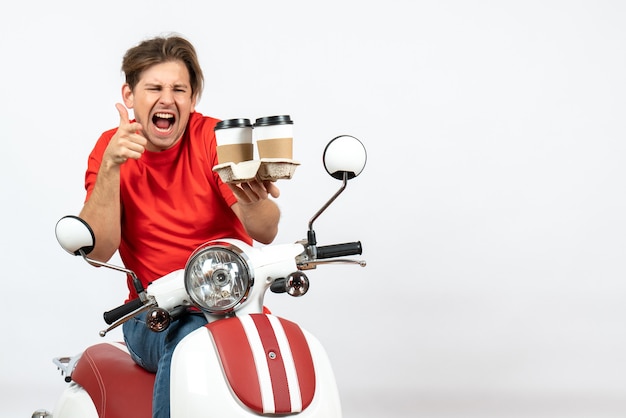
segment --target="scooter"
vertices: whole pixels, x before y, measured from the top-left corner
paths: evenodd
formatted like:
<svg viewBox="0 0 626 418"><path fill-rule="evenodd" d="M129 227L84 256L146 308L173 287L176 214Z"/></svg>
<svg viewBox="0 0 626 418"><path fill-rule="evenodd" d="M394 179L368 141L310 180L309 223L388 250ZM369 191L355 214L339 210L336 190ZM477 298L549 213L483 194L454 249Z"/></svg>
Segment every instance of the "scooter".
<svg viewBox="0 0 626 418"><path fill-rule="evenodd" d="M306 239L294 243L254 247L235 239L224 239L207 242L193 251L184 267L155 281L144 289L134 272L121 267L88 258L95 245L95 237L89 225L77 216L64 216L56 225L57 240L69 254L80 256L91 265L114 269L130 276L140 297L103 314L108 327L99 333L101 337L140 313L147 312L147 327L156 332L162 331L191 308L202 311L209 323L188 335L176 346L171 363L171 418L214 416L224 418L269 416L342 417L341 403L332 367L325 349L317 338L294 322L272 314L263 307L266 291L299 297L307 293L310 281L304 272L325 265L343 263L365 266L365 261L343 258L363 254L360 241L324 246L317 245L313 223L345 189L348 181L362 173L367 157L363 144L355 137L344 135L332 139L324 149L323 160L327 173L342 181L342 186L310 220ZM135 364L123 343L105 342L89 347L78 356L54 358L54 362L68 384L52 413L42 409L35 411L31 417L90 418L151 417L152 393L155 375Z"/></svg>

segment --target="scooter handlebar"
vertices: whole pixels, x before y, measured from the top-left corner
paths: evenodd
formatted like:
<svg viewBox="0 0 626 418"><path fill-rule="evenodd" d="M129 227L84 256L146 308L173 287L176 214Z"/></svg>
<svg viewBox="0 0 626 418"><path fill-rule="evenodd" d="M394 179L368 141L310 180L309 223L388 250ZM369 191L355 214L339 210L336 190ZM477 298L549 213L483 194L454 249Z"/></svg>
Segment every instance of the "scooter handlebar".
<svg viewBox="0 0 626 418"><path fill-rule="evenodd" d="M104 312L103 316L106 323L110 325L121 318L143 306L143 302L138 298L130 301L107 312Z"/></svg>
<svg viewBox="0 0 626 418"><path fill-rule="evenodd" d="M317 246L317 259L324 259L356 255L362 255L362 248L360 240L355 242L347 243L330 245L322 246Z"/></svg>

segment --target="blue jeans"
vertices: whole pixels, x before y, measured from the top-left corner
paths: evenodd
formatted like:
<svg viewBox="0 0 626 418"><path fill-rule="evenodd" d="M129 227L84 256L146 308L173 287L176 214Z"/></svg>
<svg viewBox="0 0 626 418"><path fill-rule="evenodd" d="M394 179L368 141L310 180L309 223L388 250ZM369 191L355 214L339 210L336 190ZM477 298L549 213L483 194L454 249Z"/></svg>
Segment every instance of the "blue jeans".
<svg viewBox="0 0 626 418"><path fill-rule="evenodd" d="M188 334L206 324L207 322L204 316L196 313L183 315L169 326L165 331L157 333L148 329L145 323L146 313L143 313L123 324L123 333L125 342L134 361L148 371L156 372L155 384L153 394L153 418L170 418L170 368L173 351L177 344Z"/></svg>

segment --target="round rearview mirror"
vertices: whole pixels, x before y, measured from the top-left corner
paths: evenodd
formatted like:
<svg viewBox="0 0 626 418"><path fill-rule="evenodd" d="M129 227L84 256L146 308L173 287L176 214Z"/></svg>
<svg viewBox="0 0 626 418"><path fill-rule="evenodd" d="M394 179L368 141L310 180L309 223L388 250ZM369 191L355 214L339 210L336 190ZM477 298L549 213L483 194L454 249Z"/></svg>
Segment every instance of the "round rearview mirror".
<svg viewBox="0 0 626 418"><path fill-rule="evenodd" d="M344 135L333 138L327 145L323 154L323 161L326 171L333 177L342 181L346 173L348 178L351 179L359 175L365 166L367 158L365 147L357 138L347 135Z"/></svg>
<svg viewBox="0 0 626 418"><path fill-rule="evenodd" d="M93 249L95 245L95 236L90 226L85 221L78 217L71 215L69 215L62 218L57 222L55 230L57 240L63 249L73 255L81 255L80 251L82 250L84 254L89 254Z"/></svg>

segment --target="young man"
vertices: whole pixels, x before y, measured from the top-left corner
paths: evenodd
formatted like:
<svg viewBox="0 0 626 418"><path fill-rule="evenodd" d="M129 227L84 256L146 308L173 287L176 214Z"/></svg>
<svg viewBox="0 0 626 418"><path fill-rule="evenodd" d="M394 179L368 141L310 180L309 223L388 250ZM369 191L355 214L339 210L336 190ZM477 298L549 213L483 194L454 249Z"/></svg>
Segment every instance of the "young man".
<svg viewBox="0 0 626 418"><path fill-rule="evenodd" d="M253 181L237 185L223 184L211 168L217 164L216 143L213 129L218 120L194 112L203 87L203 75L193 46L184 38L173 36L147 40L128 50L121 65L127 79L122 88L123 104L115 104L120 117L119 126L102 134L89 157L85 181L87 197L80 215L92 228L96 237L96 245L90 257L106 262L117 250L126 267L134 271L145 285L172 271L183 268L191 252L199 245L212 239L229 237L251 242L270 243L276 237L280 214L278 207L268 196L278 197L279 191L273 183ZM165 332L155 333L146 328L144 315L123 324L124 338L134 360L143 367L157 373L153 403L153 417L169 417L169 384L171 356L175 346L186 335L207 322L201 314L189 314L177 321ZM129 300L138 296L129 283ZM134 120L129 119L127 108L134 111Z"/></svg>

